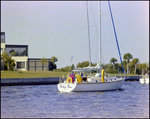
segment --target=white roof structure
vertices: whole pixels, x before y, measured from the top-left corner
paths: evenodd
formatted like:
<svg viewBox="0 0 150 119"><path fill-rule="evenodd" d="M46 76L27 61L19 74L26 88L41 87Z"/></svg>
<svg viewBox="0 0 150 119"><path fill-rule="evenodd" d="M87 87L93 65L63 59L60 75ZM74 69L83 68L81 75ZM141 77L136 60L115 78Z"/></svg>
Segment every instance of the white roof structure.
<svg viewBox="0 0 150 119"><path fill-rule="evenodd" d="M75 69L71 71L76 72L88 72L94 70L99 70L100 68L100 62L98 62L96 66L92 67L88 66L88 67L79 68L75 68Z"/></svg>

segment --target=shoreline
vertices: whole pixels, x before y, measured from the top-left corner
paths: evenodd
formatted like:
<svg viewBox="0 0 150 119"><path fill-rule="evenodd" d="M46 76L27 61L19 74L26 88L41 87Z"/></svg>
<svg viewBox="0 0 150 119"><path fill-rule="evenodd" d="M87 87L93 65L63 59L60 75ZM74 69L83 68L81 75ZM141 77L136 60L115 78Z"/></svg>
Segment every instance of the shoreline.
<svg viewBox="0 0 150 119"><path fill-rule="evenodd" d="M47 85L54 84L58 84L59 82L60 77L42 77L38 78L1 78L1 86L7 86L22 85ZM140 81L138 80L142 77L140 76L126 76L125 81Z"/></svg>

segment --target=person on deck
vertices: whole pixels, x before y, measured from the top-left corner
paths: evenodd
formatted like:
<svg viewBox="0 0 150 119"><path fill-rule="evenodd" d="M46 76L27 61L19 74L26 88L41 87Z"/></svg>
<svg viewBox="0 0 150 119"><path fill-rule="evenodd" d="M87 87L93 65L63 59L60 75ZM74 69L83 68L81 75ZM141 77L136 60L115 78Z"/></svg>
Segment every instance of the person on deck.
<svg viewBox="0 0 150 119"><path fill-rule="evenodd" d="M81 77L83 77L83 73L81 73Z"/></svg>
<svg viewBox="0 0 150 119"><path fill-rule="evenodd" d="M73 73L72 71L69 77L73 78L72 79L72 83L74 83L75 79L74 71Z"/></svg>
<svg viewBox="0 0 150 119"><path fill-rule="evenodd" d="M104 77L105 75L104 68L101 68L101 75L102 79L101 77L102 82L105 82Z"/></svg>
<svg viewBox="0 0 150 119"><path fill-rule="evenodd" d="M62 74L61 81L62 82L66 81L65 80L64 74L63 76Z"/></svg>

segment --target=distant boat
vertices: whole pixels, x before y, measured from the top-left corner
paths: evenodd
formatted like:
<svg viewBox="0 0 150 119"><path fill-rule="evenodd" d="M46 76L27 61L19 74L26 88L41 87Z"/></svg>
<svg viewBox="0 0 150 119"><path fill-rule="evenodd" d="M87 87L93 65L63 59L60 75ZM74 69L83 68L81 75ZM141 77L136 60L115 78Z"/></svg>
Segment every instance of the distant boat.
<svg viewBox="0 0 150 119"><path fill-rule="evenodd" d="M74 83L67 83L67 81L66 80L62 82L57 84L58 90L61 92L77 92L94 91L105 91L121 89L122 86L125 79L126 78L109 77L105 77L105 82L102 82L100 75L99 77L100 73L99 72L98 76L96 73L96 76L92 77L93 76L89 76L81 78L80 75L76 75L76 79L75 79ZM101 60L100 63L97 63L97 66L93 67L90 66L85 68L79 68L72 71L76 72L75 71L79 72L90 71L90 75L91 74L91 70L97 70L97 69L101 71L101 64L100 66ZM117 38L116 39L116 40L118 48L120 59L122 64L122 61L119 48ZM69 79L72 77L68 77L67 80L71 80L73 79ZM109 3L110 13L111 11L110 5ZM79 77L81 80L81 82L79 82ZM88 6L87 8L87 14L88 12ZM87 20L88 18L88 13L87 15ZM116 33L115 31L115 27L114 30L115 34ZM88 23L88 28L89 28L89 24ZM90 38L89 36L89 40L90 42ZM88 34L89 32L89 30L88 29ZM99 15L101 14L100 12ZM112 13L111 16L112 18ZM113 23L113 18L112 21ZM123 64L122 67L123 69ZM123 71L124 73L124 68ZM114 24L113 25L114 27ZM115 35L116 37L116 34ZM89 48L90 50L90 47ZM89 54L90 56L90 53ZM91 65L91 62L90 63Z"/></svg>
<svg viewBox="0 0 150 119"><path fill-rule="evenodd" d="M147 74L145 75L141 78L138 80L142 83L140 84L149 84L149 75Z"/></svg>

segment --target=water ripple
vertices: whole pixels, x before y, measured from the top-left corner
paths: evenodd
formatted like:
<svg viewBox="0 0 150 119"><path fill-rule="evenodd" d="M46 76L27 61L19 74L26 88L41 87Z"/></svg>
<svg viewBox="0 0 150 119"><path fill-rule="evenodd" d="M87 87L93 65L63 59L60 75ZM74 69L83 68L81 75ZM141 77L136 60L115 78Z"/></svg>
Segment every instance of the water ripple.
<svg viewBox="0 0 150 119"><path fill-rule="evenodd" d="M104 92L80 92L62 93L57 91L57 85L44 85L22 86L11 86L1 87L1 117L4 118L60 118L124 118L122 117L129 118L149 118L149 85L142 85L137 81L132 82L125 82L121 90L112 91Z"/></svg>

